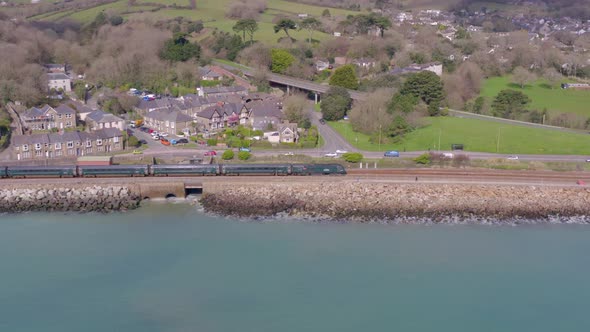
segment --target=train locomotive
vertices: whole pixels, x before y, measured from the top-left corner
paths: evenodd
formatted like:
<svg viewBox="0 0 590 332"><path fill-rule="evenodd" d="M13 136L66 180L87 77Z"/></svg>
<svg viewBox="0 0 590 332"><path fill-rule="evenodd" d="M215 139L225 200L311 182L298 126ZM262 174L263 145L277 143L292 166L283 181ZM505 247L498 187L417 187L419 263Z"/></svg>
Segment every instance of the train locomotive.
<svg viewBox="0 0 590 332"><path fill-rule="evenodd" d="M93 166L86 165L82 166L69 165L65 166L0 166L0 178L66 177L96 177L171 176L264 176L301 176L324 175L346 175L346 170L342 165L336 164L213 164L207 165L185 164L166 164L150 165L145 164L141 165L115 165Z"/></svg>

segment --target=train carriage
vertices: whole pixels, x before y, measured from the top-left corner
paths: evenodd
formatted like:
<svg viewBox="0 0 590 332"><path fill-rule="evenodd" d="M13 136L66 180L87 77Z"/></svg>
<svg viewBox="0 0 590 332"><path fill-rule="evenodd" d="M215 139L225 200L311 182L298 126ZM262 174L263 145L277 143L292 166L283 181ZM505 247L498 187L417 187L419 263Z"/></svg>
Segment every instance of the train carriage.
<svg viewBox="0 0 590 332"><path fill-rule="evenodd" d="M347 173L345 169L342 165L338 164L306 164L307 168L310 175L346 175Z"/></svg>
<svg viewBox="0 0 590 332"><path fill-rule="evenodd" d="M223 164L221 167L221 174L224 175L291 175L291 164Z"/></svg>
<svg viewBox="0 0 590 332"><path fill-rule="evenodd" d="M86 177L122 177L145 176L149 175L147 165L123 165L93 166L87 165L89 166L78 166L79 172L79 176Z"/></svg>
<svg viewBox="0 0 590 332"><path fill-rule="evenodd" d="M6 178L7 176L7 167L5 166L0 166L0 178Z"/></svg>
<svg viewBox="0 0 590 332"><path fill-rule="evenodd" d="M219 169L219 165L214 164L212 165L207 165L185 164L180 165L176 164L165 164L161 165L154 165L150 166L151 171L150 174L156 176L179 176L184 175L188 176L201 175L201 176L210 175L214 176L220 173Z"/></svg>
<svg viewBox="0 0 590 332"><path fill-rule="evenodd" d="M6 176L9 177L16 178L23 177L21 178L42 177L74 177L77 175L76 166L8 166L6 169Z"/></svg>
<svg viewBox="0 0 590 332"><path fill-rule="evenodd" d="M291 175L300 176L306 176L311 175L311 170L309 169L307 164L292 164L291 169Z"/></svg>

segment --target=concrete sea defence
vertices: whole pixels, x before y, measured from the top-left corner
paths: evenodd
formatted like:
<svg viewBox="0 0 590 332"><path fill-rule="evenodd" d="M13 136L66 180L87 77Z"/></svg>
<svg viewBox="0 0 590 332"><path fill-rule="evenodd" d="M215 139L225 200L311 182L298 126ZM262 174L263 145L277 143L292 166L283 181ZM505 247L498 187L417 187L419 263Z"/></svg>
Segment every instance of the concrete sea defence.
<svg viewBox="0 0 590 332"><path fill-rule="evenodd" d="M11 213L31 211L67 211L90 212L102 212L119 211L138 208L140 200L139 190L132 185L98 185L68 184L67 186L53 185L33 185L29 184L21 186L17 185L3 186L0 190L0 212L7 212Z"/></svg>
<svg viewBox="0 0 590 332"><path fill-rule="evenodd" d="M411 223L426 219L435 222L445 222L472 219L513 220L518 217L532 220L568 217L581 217L585 224L585 216L590 215L590 189L581 187L536 186L516 185L425 184L400 184L345 181L341 182L322 181L315 183L270 183L218 184L211 188L205 187L201 203L207 212L250 218L262 216L287 215L295 217L356 221L363 222L379 220Z"/></svg>

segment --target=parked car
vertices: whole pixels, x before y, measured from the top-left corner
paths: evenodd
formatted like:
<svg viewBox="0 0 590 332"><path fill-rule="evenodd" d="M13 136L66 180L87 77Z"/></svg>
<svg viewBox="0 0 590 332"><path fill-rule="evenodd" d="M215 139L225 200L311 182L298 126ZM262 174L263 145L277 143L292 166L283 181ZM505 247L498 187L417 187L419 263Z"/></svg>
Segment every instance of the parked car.
<svg viewBox="0 0 590 332"><path fill-rule="evenodd" d="M509 160L519 160L519 157L515 155L514 156L510 156L506 158Z"/></svg>
<svg viewBox="0 0 590 332"><path fill-rule="evenodd" d="M177 144L177 140L175 139L171 139L170 142L172 145L176 145Z"/></svg>
<svg viewBox="0 0 590 332"><path fill-rule="evenodd" d="M443 153L442 152L441 157L449 159L453 159L454 158L454 154L452 153Z"/></svg>
<svg viewBox="0 0 590 332"><path fill-rule="evenodd" d="M160 140L161 144L168 146L171 145L170 141L164 138Z"/></svg>
<svg viewBox="0 0 590 332"><path fill-rule="evenodd" d="M338 154L336 153L328 153L323 156L328 157L334 158L338 157Z"/></svg>
<svg viewBox="0 0 590 332"><path fill-rule="evenodd" d="M387 151L384 153L384 157L399 157L400 155L398 151Z"/></svg>
<svg viewBox="0 0 590 332"><path fill-rule="evenodd" d="M283 155L287 156L294 156L294 153L292 152L288 152Z"/></svg>
<svg viewBox="0 0 590 332"><path fill-rule="evenodd" d="M181 144L185 144L189 143L188 139L182 138L180 139L179 140L178 138L177 143Z"/></svg>
<svg viewBox="0 0 590 332"><path fill-rule="evenodd" d="M163 133L158 134L163 137L167 137L169 134L165 132Z"/></svg>
<svg viewBox="0 0 590 332"><path fill-rule="evenodd" d="M349 120L349 117L348 116L344 116L343 119L344 120Z"/></svg>
<svg viewBox="0 0 590 332"><path fill-rule="evenodd" d="M149 130L148 128L148 133L151 134L155 131L154 130L150 128Z"/></svg>
<svg viewBox="0 0 590 332"><path fill-rule="evenodd" d="M153 140L160 140L160 137L157 135L152 135Z"/></svg>
<svg viewBox="0 0 590 332"><path fill-rule="evenodd" d="M205 155L206 156L215 156L217 155L216 151L213 150L205 152L204 156Z"/></svg>
<svg viewBox="0 0 590 332"><path fill-rule="evenodd" d="M144 139L143 139L139 140L140 145L141 144L145 144L146 145L149 143Z"/></svg>
<svg viewBox="0 0 590 332"><path fill-rule="evenodd" d="M348 152L345 150L336 150L337 155L338 154L343 154Z"/></svg>
<svg viewBox="0 0 590 332"><path fill-rule="evenodd" d="M325 121L322 117L319 121L321 124L325 124Z"/></svg>
<svg viewBox="0 0 590 332"><path fill-rule="evenodd" d="M251 149L247 147L243 147L239 148L239 151L251 152Z"/></svg>

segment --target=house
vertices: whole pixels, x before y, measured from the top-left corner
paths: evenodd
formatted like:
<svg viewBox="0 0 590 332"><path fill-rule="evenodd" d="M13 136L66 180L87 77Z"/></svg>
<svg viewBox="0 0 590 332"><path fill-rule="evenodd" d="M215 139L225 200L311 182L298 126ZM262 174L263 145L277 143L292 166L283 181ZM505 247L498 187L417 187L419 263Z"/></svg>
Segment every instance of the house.
<svg viewBox="0 0 590 332"><path fill-rule="evenodd" d="M281 104L272 100L266 101L254 101L245 105L248 111L247 122L254 130L264 130L268 128L273 128L279 125L284 117Z"/></svg>
<svg viewBox="0 0 590 332"><path fill-rule="evenodd" d="M218 73L214 71L210 68L210 67L206 66L204 67L200 67L198 70L202 80L209 81L217 81L221 80L223 76Z"/></svg>
<svg viewBox="0 0 590 332"><path fill-rule="evenodd" d="M160 132L164 132L175 136L179 131L190 135L193 122L193 119L189 116L176 110L170 109L160 109L148 113L144 115L144 122L147 126Z"/></svg>
<svg viewBox="0 0 590 332"><path fill-rule="evenodd" d="M48 105L45 105L40 108L33 107L25 111L21 114L21 118L29 130L43 130L60 129L76 127L77 124L76 119L76 111L67 105L63 104L55 108Z"/></svg>
<svg viewBox="0 0 590 332"><path fill-rule="evenodd" d="M125 130L126 126L124 120L110 113L105 112L101 110L97 110L89 113L85 116L85 121L87 125L90 130L94 131L106 128L116 128L119 130Z"/></svg>
<svg viewBox="0 0 590 332"><path fill-rule="evenodd" d="M342 33L340 32L334 32L333 35L335 37L341 37L342 35Z"/></svg>
<svg viewBox="0 0 590 332"><path fill-rule="evenodd" d="M205 108L205 109L197 114L197 123L203 128L209 130L213 130L230 127L237 126L240 122L242 114L242 110L244 107L242 103L227 103L221 102L216 105Z"/></svg>
<svg viewBox="0 0 590 332"><path fill-rule="evenodd" d="M298 129L297 123L289 123L288 121L284 121L280 126L278 131L280 136L280 142L283 143L295 143L297 142L299 138Z"/></svg>
<svg viewBox="0 0 590 332"><path fill-rule="evenodd" d="M298 13L298 18L300 19L304 19L308 17L308 14L306 13L300 13L299 15Z"/></svg>
<svg viewBox="0 0 590 332"><path fill-rule="evenodd" d="M442 64L438 62L431 62L433 63L421 64L413 64L405 68L396 68L389 72L392 75L401 75L411 73L415 73L423 71L429 71L433 72L439 76L442 76Z"/></svg>
<svg viewBox="0 0 590 332"><path fill-rule="evenodd" d="M317 60L315 64L315 68L317 72L322 71L329 69L330 69L330 65L329 61L325 60Z"/></svg>
<svg viewBox="0 0 590 332"><path fill-rule="evenodd" d="M43 66L49 74L50 73L67 73L67 64L44 64Z"/></svg>
<svg viewBox="0 0 590 332"><path fill-rule="evenodd" d="M221 96L242 95L248 95L248 88L241 86L230 86L228 87L219 86L215 87L197 87L197 95L204 97L210 97L214 96L217 97Z"/></svg>
<svg viewBox="0 0 590 332"><path fill-rule="evenodd" d="M361 58L357 59L354 59L351 63L361 68L368 69L375 67L376 63L376 61L372 59L366 58Z"/></svg>
<svg viewBox="0 0 590 332"><path fill-rule="evenodd" d="M13 150L17 160L31 160L48 159L64 157L73 157L101 153L119 151L123 149L123 135L121 131L115 128L109 128L96 131L91 133L83 132L68 132L44 134L22 135L17 135L13 136L12 141Z"/></svg>
<svg viewBox="0 0 590 332"><path fill-rule="evenodd" d="M48 73L47 76L48 81L47 86L48 84L48 90L53 90L57 91L70 92L71 90L71 80L69 76L68 76L64 73Z"/></svg>

